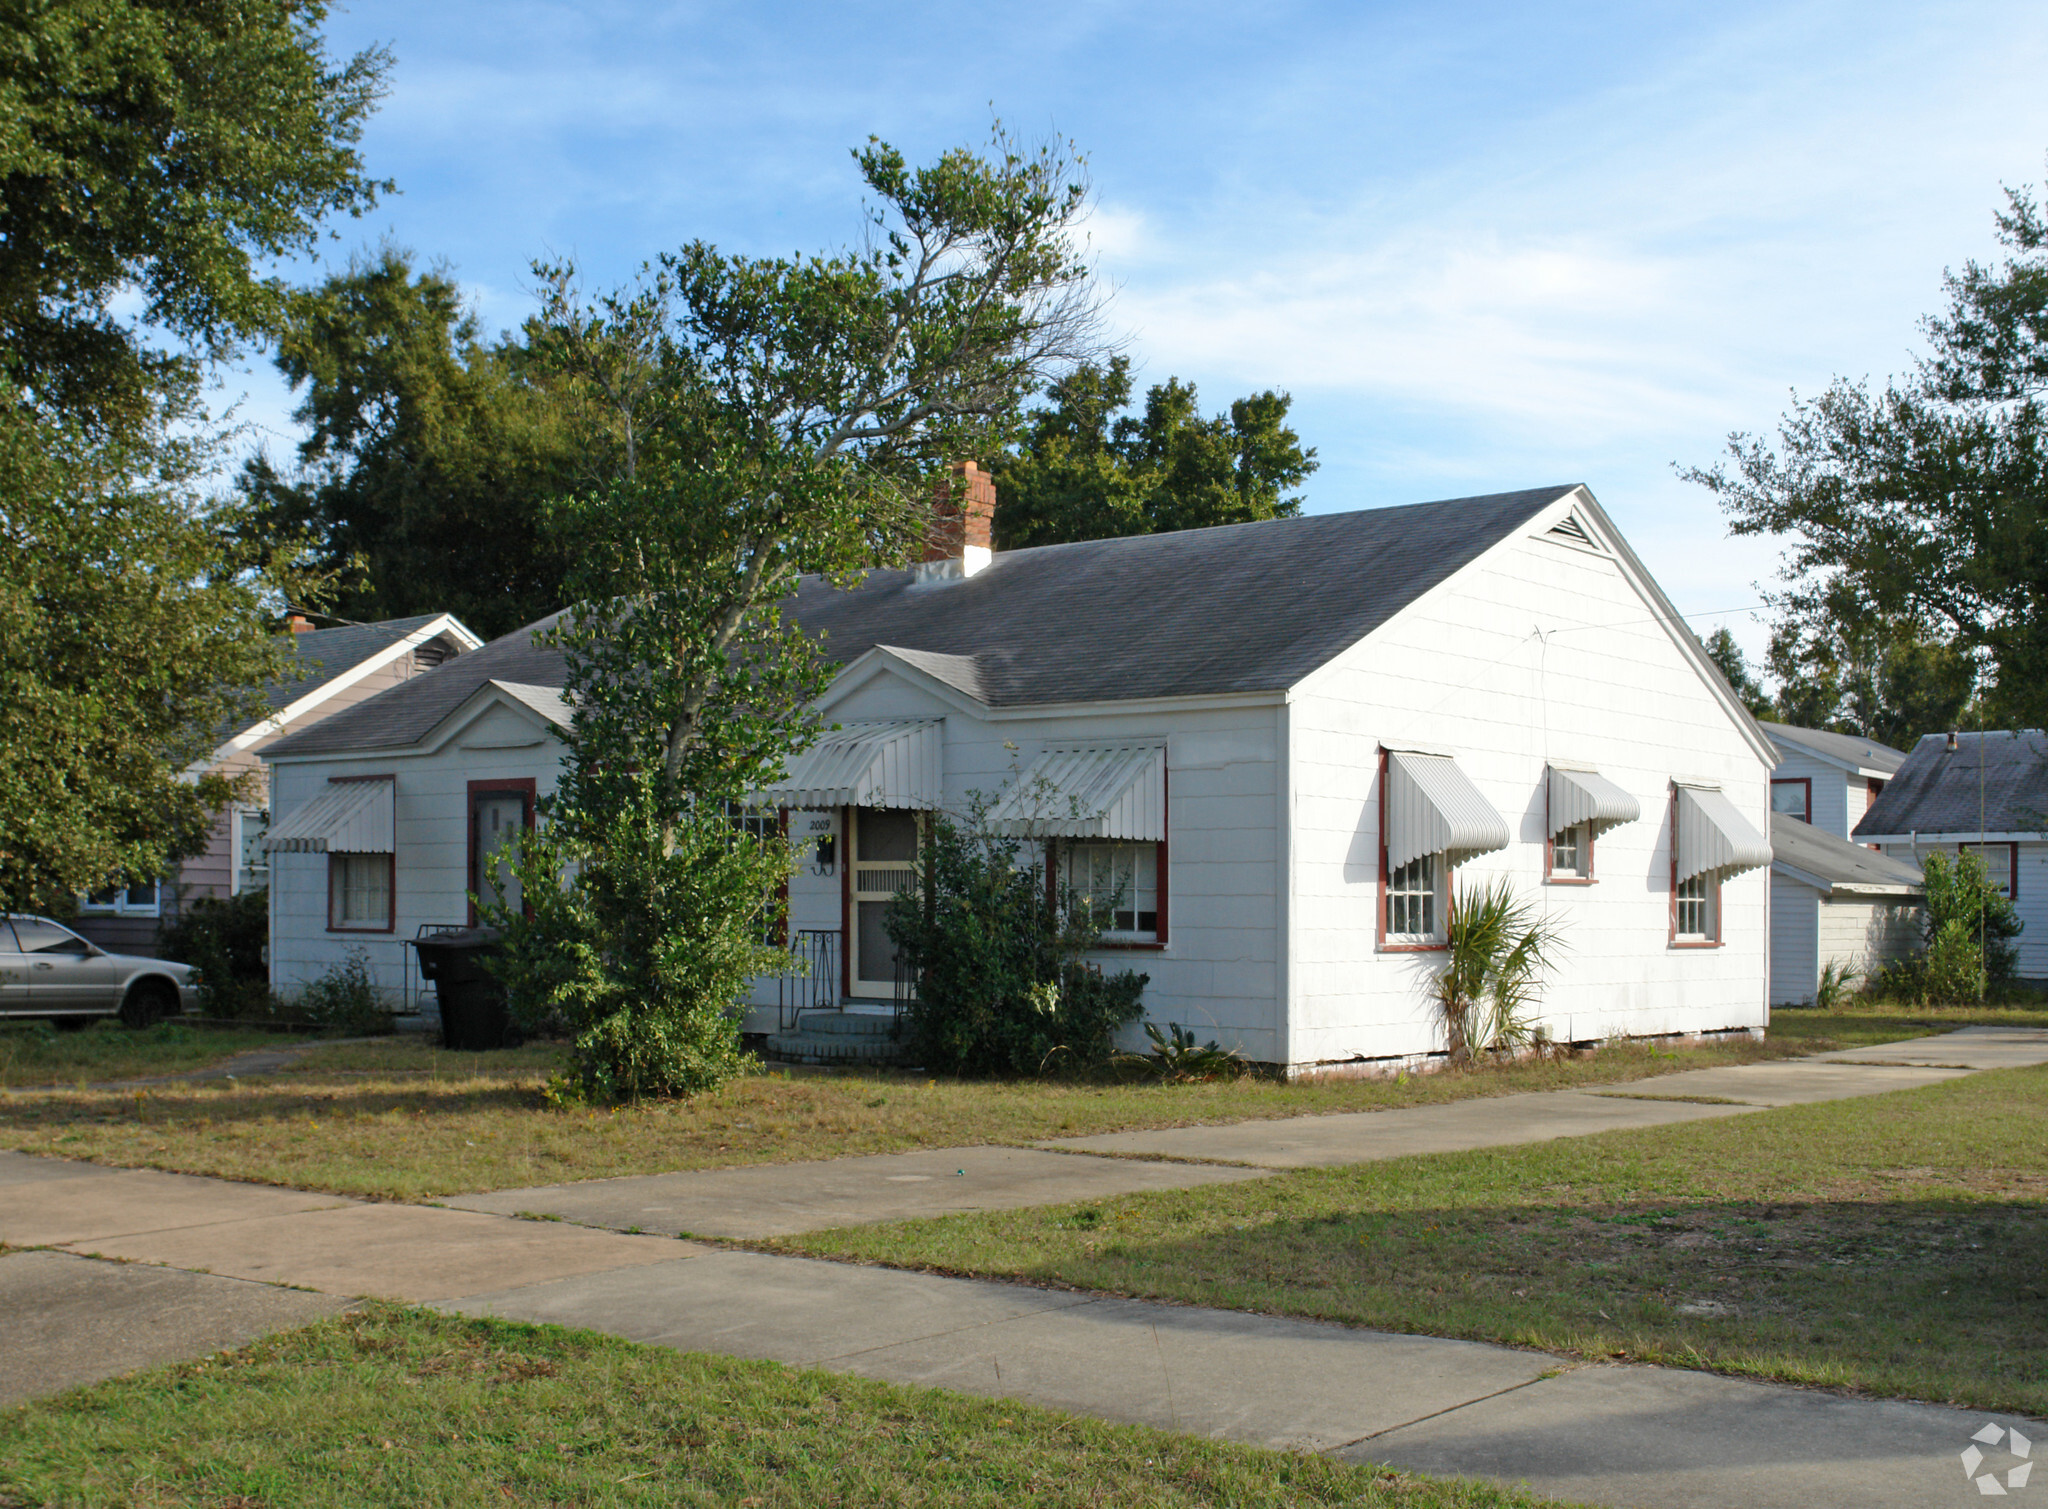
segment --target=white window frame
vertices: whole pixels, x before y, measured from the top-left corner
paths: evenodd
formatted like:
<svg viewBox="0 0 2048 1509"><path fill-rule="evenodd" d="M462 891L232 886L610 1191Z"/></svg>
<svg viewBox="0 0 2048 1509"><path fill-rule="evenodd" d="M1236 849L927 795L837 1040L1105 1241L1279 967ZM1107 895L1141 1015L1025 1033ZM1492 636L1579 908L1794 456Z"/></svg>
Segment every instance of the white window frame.
<svg viewBox="0 0 2048 1509"><path fill-rule="evenodd" d="M107 916L160 917L161 913L163 882L158 880L149 883L151 899L147 903L131 901L129 892L138 887L124 886L115 889L113 899L108 902L98 902L89 895L79 897L79 911L86 915Z"/></svg>
<svg viewBox="0 0 2048 1509"><path fill-rule="evenodd" d="M1119 860L1128 859L1129 882L1102 936L1105 943L1155 943L1161 941L1160 846L1156 841L1080 839L1059 841L1060 875L1067 888L1091 906L1108 904L1118 891ZM1150 928L1140 925L1148 913L1153 920ZM1129 919L1130 926L1116 925L1123 916Z"/></svg>
<svg viewBox="0 0 2048 1509"><path fill-rule="evenodd" d="M1575 881L1592 880L1592 850L1594 837L1591 819L1566 826L1551 836L1549 878ZM1568 838L1573 858L1569 865L1560 862L1560 843Z"/></svg>
<svg viewBox="0 0 2048 1509"><path fill-rule="evenodd" d="M1674 930L1677 942L1694 944L1719 942L1720 890L1718 877L1705 871L1677 883ZM1696 929L1688 929L1687 924L1689 910L1702 926Z"/></svg>
<svg viewBox="0 0 2048 1509"><path fill-rule="evenodd" d="M1393 946L1437 945L1446 940L1447 879L1451 868L1442 852L1422 855L1399 867L1388 865L1384 899L1386 943ZM1422 930L1396 926L1397 922L1425 921L1430 925Z"/></svg>
<svg viewBox="0 0 2048 1509"><path fill-rule="evenodd" d="M247 890L268 889L270 869L266 853L259 848L256 852L263 857L261 864L244 864L248 849L246 825L251 817L260 817L263 832L267 833L270 815L267 807L235 806L230 812L230 895L238 895Z"/></svg>

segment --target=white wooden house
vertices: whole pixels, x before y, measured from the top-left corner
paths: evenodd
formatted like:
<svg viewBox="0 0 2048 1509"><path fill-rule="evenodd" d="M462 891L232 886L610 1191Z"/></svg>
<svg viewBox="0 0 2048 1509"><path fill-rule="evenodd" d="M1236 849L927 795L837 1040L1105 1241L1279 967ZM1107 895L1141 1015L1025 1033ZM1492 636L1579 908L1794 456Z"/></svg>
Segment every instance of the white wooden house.
<svg viewBox="0 0 2048 1509"><path fill-rule="evenodd" d="M1812 1004L1829 967L1860 979L1919 949L1923 901L1919 867L1850 842L1848 837L1907 757L1904 753L1873 739L1767 721L1760 725L1779 754L1771 779L1773 862L1771 878L1771 1000L1774 1005Z"/></svg>
<svg viewBox="0 0 2048 1509"><path fill-rule="evenodd" d="M2019 976L2034 982L2048 981L2048 736L2040 730L2001 730L1976 733L1931 734L1921 738L1852 833L1857 842L1881 846L1886 855L1917 867L1930 852L1949 855L1967 848L1981 854L1988 878L2012 901L2023 930L2017 940Z"/></svg>
<svg viewBox="0 0 2048 1509"><path fill-rule="evenodd" d="M1847 840L1784 813L1773 813L1771 834L1774 854L1771 875L1771 1004L1806 1006L1818 1000L1823 976L1830 966L1851 985L1872 975L1889 963L1916 954L1923 942L1924 890L1919 867Z"/></svg>
<svg viewBox="0 0 2048 1509"><path fill-rule="evenodd" d="M1054 841L1058 865L1078 887L1125 894L1100 962L1147 972L1146 1013L1294 1071L1398 1065L1442 1048L1426 1001L1453 889L1506 875L1558 926L1566 945L1545 997L1544 1020L1561 1039L1760 1030L1768 1015L1768 783L1777 754L1586 488L1571 487L989 554L986 481L968 471L985 503L951 557L872 575L850 592L808 580L786 608L842 667L819 707L834 729L759 797L808 842L788 890L791 940L819 964L811 979L760 981L748 1026L773 1031L792 991L826 991L826 1005L889 1008L900 987L880 913L910 871L918 812L962 810L980 792L1012 833ZM388 988L403 987L402 943L422 925L463 921L490 856L490 823L526 822L555 779L565 722L562 667L522 630L266 751L275 775L273 976L286 991L365 944Z"/></svg>

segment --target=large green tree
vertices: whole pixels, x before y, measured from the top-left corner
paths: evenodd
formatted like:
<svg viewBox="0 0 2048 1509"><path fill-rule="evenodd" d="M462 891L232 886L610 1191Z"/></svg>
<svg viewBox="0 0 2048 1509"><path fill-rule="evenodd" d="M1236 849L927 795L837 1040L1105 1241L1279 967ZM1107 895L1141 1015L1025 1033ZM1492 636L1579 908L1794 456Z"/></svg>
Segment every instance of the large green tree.
<svg viewBox="0 0 2048 1509"><path fill-rule="evenodd" d="M107 438L0 408L0 708L0 909L66 910L74 896L112 881L145 880L203 847L214 812L240 788L202 766L224 729L257 715L262 685L287 671L288 637L274 634L273 589L306 590L291 566L224 522L194 488L205 454L164 436Z"/></svg>
<svg viewBox="0 0 2048 1509"><path fill-rule="evenodd" d="M514 336L488 340L446 268L416 270L408 253L387 246L292 300L277 354L278 369L303 395L295 416L307 429L293 472L281 474L266 454L250 459L239 481L266 529L304 530L316 541L321 562L341 576L335 611L358 620L449 610L490 638L562 607L569 549L543 529L543 502L591 479L581 461L589 455L562 392L545 382L524 342Z"/></svg>
<svg viewBox="0 0 2048 1509"><path fill-rule="evenodd" d="M1132 384L1128 357L1114 356L1105 363L1087 363L1047 387L1048 402L1029 413L1021 441L994 462L1000 501L995 520L999 547L1014 548L1294 516L1302 499L1287 494L1317 469L1315 455L1286 424L1291 398L1273 390L1235 400L1227 413L1203 418L1195 386L1173 378L1148 390L1142 412L1131 415Z"/></svg>
<svg viewBox="0 0 2048 1509"><path fill-rule="evenodd" d="M683 1093L714 1083L739 1062L733 1006L749 975L773 964L760 943L790 851L727 817L815 735L811 704L830 673L821 649L780 611L805 573L849 583L869 566L904 559L931 518L931 491L955 457L986 455L1012 430L1027 394L1092 350L1094 311L1071 231L1086 202L1077 160L1060 147L1027 148L998 131L988 153L957 149L918 169L880 141L856 154L873 205L864 249L792 259L733 256L699 241L663 258L636 287L593 301L579 297L567 270L543 270L551 294L535 346L604 420L613 476L560 502L556 525L576 546L572 607L549 637L566 651L574 719L561 784L520 870L534 920L499 913L512 932L512 972L524 1007L568 1016L584 1083L606 1094Z"/></svg>
<svg viewBox="0 0 2048 1509"><path fill-rule="evenodd" d="M356 146L390 60L380 49L331 60L318 35L328 7L317 0L14 0L0 14L0 366L22 400L90 429L149 420L167 371L276 330L288 296L285 281L263 268L264 261L309 249L325 215L367 209L382 186L366 178ZM137 318L119 318L111 301L126 289L141 294Z"/></svg>
<svg viewBox="0 0 2048 1509"><path fill-rule="evenodd" d="M0 708L0 902L62 908L76 891L153 877L203 844L209 811L230 794L229 783L186 773L229 723L254 711L263 685L285 669L274 609L312 583L282 562L290 546L262 540L232 504L216 510L195 489L211 460L209 421L194 399L208 362L278 328L288 292L264 261L311 246L323 216L369 205L380 187L366 179L355 147L387 61L380 51L332 62L317 36L326 7L283 0L42 0L0 8Z"/></svg>
<svg viewBox="0 0 2048 1509"><path fill-rule="evenodd" d="M1722 625L1702 642L1702 646L1748 711L1758 718L1776 718L1776 710L1770 697L1748 666L1746 656L1730 630Z"/></svg>
<svg viewBox="0 0 2048 1509"><path fill-rule="evenodd" d="M1776 658L1825 680L1830 668L1889 665L1903 711L1890 730L1903 738L1922 719L1954 715L1981 681L1984 715L1996 722L2048 723L2048 394L2048 219L2029 192L2011 190L1996 228L2010 255L1996 266L1971 263L1947 277L1948 309L1923 324L1930 350L1911 372L1874 393L1868 385L1839 379L1816 399L1796 399L1774 442L1732 435L1725 463L1684 473L1717 492L1736 533L1785 535ZM1879 722L1843 710L1856 676L1844 673L1832 703L1821 686L1818 703L1881 737Z"/></svg>

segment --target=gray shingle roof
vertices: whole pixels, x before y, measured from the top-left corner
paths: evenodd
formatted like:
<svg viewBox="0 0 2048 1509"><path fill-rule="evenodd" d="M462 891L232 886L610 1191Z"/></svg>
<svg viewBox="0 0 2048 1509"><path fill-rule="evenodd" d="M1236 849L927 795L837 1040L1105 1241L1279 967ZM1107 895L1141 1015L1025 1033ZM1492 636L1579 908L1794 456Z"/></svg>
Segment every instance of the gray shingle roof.
<svg viewBox="0 0 2048 1509"><path fill-rule="evenodd" d="M1910 888L1918 894L1924 882L1919 868L1843 839L1786 814L1772 813L1771 838L1774 860L1844 890Z"/></svg>
<svg viewBox="0 0 2048 1509"><path fill-rule="evenodd" d="M1881 770L1888 773L1896 771L1906 758L1905 752L1871 739L1765 721L1759 724L1774 743L1791 745L1833 761L1862 768Z"/></svg>
<svg viewBox="0 0 2048 1509"><path fill-rule="evenodd" d="M565 681L563 661L558 651L537 649L532 642L533 630L551 625L559 615L552 615L534 625L513 632L403 682L273 743L264 752L266 756L303 755L404 747L417 742L486 683L494 679L528 686L560 688Z"/></svg>
<svg viewBox="0 0 2048 1509"><path fill-rule="evenodd" d="M1855 828L1856 837L1940 833L2048 832L2048 736L2039 730L1958 733L1956 752L1949 753L1944 733L1922 737Z"/></svg>
<svg viewBox="0 0 2048 1509"><path fill-rule="evenodd" d="M1004 552L975 577L921 585L909 571L875 571L850 592L808 577L784 609L841 665L883 644L992 706L1012 706L1281 690L1299 681L1576 488L1559 486L1511 493ZM559 656L534 649L524 628L282 741L270 753L294 756L415 743L489 679L559 688L565 679Z"/></svg>
<svg viewBox="0 0 2048 1509"><path fill-rule="evenodd" d="M222 741L251 729L272 714L316 692L371 657L445 615L431 614L360 624L353 624L293 634L291 647L295 657L307 668L301 679L281 679L264 688L265 713L221 732Z"/></svg>

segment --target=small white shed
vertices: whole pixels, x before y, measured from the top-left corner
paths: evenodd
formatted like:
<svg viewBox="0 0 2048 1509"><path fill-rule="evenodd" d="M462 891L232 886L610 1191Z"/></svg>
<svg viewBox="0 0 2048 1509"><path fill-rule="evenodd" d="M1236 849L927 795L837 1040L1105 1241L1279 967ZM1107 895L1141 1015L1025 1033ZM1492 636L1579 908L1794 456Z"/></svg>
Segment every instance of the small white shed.
<svg viewBox="0 0 2048 1509"><path fill-rule="evenodd" d="M1821 975L1830 963L1861 978L1919 950L1925 900L1918 868L1846 840L1784 813L1772 814L1771 935L1771 1004L1803 1006L1815 1002Z"/></svg>

